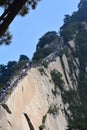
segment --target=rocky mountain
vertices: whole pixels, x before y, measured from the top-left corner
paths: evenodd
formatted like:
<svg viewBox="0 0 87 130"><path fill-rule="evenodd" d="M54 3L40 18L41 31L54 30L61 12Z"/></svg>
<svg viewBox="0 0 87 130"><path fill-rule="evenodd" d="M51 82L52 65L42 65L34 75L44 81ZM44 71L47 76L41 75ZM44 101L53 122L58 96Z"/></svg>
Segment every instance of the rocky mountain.
<svg viewBox="0 0 87 130"><path fill-rule="evenodd" d="M67 92L71 89L72 91L76 91L76 89L73 84L71 80L69 75L70 71L66 55L64 54L62 57L62 61L61 63L61 60L59 56L58 56L54 58L54 61L49 63L47 68L46 68L42 65L41 65L38 67L32 67L27 71L27 75L22 78L23 79L18 80L17 85L15 86L12 85L10 89L11 89L12 92L7 94L4 100L5 101L2 101L0 108L0 129L13 130L20 130L18 129L25 130L37 130L46 129L54 130L52 129L59 130L65 130L65 127L66 129L68 122L67 124L68 116L70 116L71 118L72 113L68 109L69 105L68 103L64 103L62 96L65 90ZM57 83L53 79L54 75L56 79L56 75L58 78L57 80L59 80L58 83L61 86L57 86ZM64 70L63 65L62 67L62 62L64 63L64 66L66 66L65 71L64 73ZM65 73L66 73L67 77L67 81L64 74ZM78 68L77 66L77 71L79 71ZM76 77L73 78L76 80ZM67 112L67 115L64 113ZM13 82L17 81L15 80L16 81L11 81ZM74 83L77 84L77 83L78 82ZM58 77L57 75L58 73Z"/></svg>
<svg viewBox="0 0 87 130"><path fill-rule="evenodd" d="M26 63L22 69L16 75L11 78L10 83L5 89L5 92L1 91L0 100L0 130L20 130L18 129L25 130L87 130L87 14L86 10L87 6L87 0L81 0L78 6L78 11L74 12L71 16L65 15L64 23L60 30L60 36L54 31L48 32L40 38L36 48L36 51L33 56L31 65L30 62Z"/></svg>

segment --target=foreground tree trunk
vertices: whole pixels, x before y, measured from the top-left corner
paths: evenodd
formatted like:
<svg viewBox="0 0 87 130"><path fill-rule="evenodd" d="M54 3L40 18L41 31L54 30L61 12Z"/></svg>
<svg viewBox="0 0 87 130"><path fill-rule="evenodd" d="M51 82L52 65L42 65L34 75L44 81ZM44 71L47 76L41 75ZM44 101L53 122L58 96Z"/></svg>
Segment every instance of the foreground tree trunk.
<svg viewBox="0 0 87 130"><path fill-rule="evenodd" d="M7 8L1 16L0 19L0 37L3 35L9 26L10 24L16 16L20 10L27 1L28 0L14 0L12 4Z"/></svg>

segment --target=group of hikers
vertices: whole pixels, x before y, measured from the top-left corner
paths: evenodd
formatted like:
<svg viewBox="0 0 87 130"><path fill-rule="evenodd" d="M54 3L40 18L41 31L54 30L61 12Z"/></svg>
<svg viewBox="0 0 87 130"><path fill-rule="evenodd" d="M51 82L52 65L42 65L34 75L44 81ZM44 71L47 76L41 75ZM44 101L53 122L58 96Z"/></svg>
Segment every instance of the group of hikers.
<svg viewBox="0 0 87 130"><path fill-rule="evenodd" d="M32 63L31 62L27 62L19 72L18 75L15 76L7 82L5 86L1 89L0 94L0 103L4 102L5 100L5 98L6 100L8 95L9 97L9 93L10 95L15 86L17 86L19 80L20 80L25 76L27 75L28 68L29 70L32 66Z"/></svg>
<svg viewBox="0 0 87 130"><path fill-rule="evenodd" d="M32 68L30 67L34 67L35 69L35 67L43 65L43 63L44 61L48 63L49 62L53 60L56 55L56 53L53 53L46 58L39 64L32 64L32 62L30 62L30 61L25 64L20 70L16 76L12 77L11 78L1 90L0 93L0 103L5 102L5 98L7 101L7 97L9 96L9 93L10 95L16 86L17 86L18 82L22 79L27 75L27 71L30 69Z"/></svg>

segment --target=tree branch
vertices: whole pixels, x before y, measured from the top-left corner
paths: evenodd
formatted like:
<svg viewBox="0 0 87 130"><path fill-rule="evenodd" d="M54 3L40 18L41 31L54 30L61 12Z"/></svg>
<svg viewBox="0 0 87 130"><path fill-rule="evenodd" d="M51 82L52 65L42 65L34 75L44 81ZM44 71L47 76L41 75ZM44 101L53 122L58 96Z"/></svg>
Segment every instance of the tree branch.
<svg viewBox="0 0 87 130"><path fill-rule="evenodd" d="M28 0L14 0L12 4L9 6L7 10L5 10L5 11L0 18L0 23L1 21L0 26L0 37L3 35L9 26L10 24L16 16L20 10L27 1Z"/></svg>

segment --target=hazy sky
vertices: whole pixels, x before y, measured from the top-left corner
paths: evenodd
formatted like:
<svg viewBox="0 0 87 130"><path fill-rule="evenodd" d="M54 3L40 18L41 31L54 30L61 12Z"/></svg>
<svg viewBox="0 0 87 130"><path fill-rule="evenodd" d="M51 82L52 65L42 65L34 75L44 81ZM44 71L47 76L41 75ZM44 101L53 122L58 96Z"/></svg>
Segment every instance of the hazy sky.
<svg viewBox="0 0 87 130"><path fill-rule="evenodd" d="M37 8L34 10L30 10L30 13L23 18L19 16L18 15L10 26L10 30L13 36L12 43L8 46L4 45L0 46L0 64L7 64L8 61L12 61L14 60L18 61L20 55L22 54L26 55L31 59L36 48L36 44L38 43L39 38L45 34L46 32L50 31L54 31L58 32L60 27L63 23L64 15L67 14L72 15L70 14L74 13L72 12L77 10L77 6L80 1L81 0L41 0L43 1L39 2Z"/></svg>

